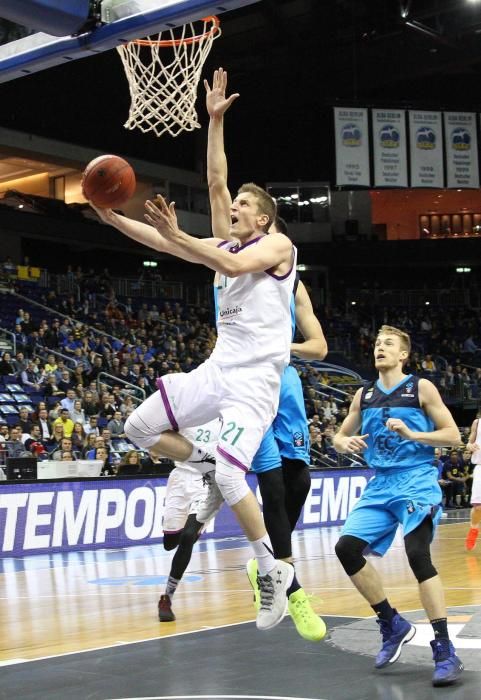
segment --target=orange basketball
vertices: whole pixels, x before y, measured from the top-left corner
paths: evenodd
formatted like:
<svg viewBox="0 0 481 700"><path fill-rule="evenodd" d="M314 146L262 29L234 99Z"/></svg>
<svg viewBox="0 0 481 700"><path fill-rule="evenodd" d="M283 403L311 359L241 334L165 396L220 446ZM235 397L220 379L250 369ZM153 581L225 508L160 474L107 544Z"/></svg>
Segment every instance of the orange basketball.
<svg viewBox="0 0 481 700"><path fill-rule="evenodd" d="M114 155L103 155L92 160L85 169L82 180L82 189L84 196L96 206L100 208L118 208L123 204L135 193L136 181L134 170L126 160Z"/></svg>

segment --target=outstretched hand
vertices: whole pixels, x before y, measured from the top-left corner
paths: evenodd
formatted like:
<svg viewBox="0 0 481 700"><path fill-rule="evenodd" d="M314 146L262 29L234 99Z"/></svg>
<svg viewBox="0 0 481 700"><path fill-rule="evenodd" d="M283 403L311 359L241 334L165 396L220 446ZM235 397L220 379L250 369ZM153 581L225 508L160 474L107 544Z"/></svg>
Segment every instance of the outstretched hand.
<svg viewBox="0 0 481 700"><path fill-rule="evenodd" d="M155 203L149 200L146 201L145 206L147 212L144 217L165 239L174 241L180 232L178 227L177 218L175 211L175 201L168 204L162 196L158 195L155 200Z"/></svg>
<svg viewBox="0 0 481 700"><path fill-rule="evenodd" d="M227 72L220 68L213 73L212 89L207 80L204 80L204 86L206 90L206 105L208 113L211 118L221 118L234 101L239 97L239 93L234 93L226 99L227 79Z"/></svg>

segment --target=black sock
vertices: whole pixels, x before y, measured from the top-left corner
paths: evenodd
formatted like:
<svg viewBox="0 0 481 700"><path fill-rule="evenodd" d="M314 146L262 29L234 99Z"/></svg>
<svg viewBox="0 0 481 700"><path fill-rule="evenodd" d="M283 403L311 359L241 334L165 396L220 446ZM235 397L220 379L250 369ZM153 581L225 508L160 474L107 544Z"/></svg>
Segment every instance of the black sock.
<svg viewBox="0 0 481 700"><path fill-rule="evenodd" d="M395 614L395 610L391 606L386 598L382 601L377 604L371 606L379 618L388 622L390 622Z"/></svg>
<svg viewBox="0 0 481 700"><path fill-rule="evenodd" d="M435 640L444 639L449 639L449 636L447 624L447 618L441 618L430 621L434 631Z"/></svg>
<svg viewBox="0 0 481 700"><path fill-rule="evenodd" d="M298 581L295 574L291 585L287 591L286 595L287 595L288 598L292 593L294 593L297 591L301 588L301 586Z"/></svg>

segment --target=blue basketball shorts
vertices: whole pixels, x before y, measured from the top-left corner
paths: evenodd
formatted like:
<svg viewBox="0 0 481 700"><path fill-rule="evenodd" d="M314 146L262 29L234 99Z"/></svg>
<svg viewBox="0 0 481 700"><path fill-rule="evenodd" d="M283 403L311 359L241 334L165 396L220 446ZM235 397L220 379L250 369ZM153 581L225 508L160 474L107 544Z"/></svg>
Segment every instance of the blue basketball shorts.
<svg viewBox="0 0 481 700"><path fill-rule="evenodd" d="M417 468L401 469L377 470L375 477L369 482L361 497L348 516L342 530L342 535L350 535L367 541L370 551L381 556L385 554L393 542L398 526L402 525L404 537L414 530L429 516L432 520L434 533L442 514L441 500L442 494L437 478L437 470L429 464Z"/></svg>
<svg viewBox="0 0 481 700"><path fill-rule="evenodd" d="M256 473L268 471L281 466L282 457L300 460L309 465L310 461L309 436L302 384L295 367L289 366L284 371L281 381L278 412L272 424L265 434L250 468Z"/></svg>

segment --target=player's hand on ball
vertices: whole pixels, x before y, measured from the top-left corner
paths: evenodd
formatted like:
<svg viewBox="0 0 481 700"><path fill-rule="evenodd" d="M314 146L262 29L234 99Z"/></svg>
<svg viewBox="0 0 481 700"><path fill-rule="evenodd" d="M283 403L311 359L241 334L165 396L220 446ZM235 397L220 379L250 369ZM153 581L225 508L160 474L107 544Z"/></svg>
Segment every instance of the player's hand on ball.
<svg viewBox="0 0 481 700"><path fill-rule="evenodd" d="M389 418L386 423L386 427L390 430L396 433L401 437L408 440L412 439L413 433L401 419L395 418Z"/></svg>

